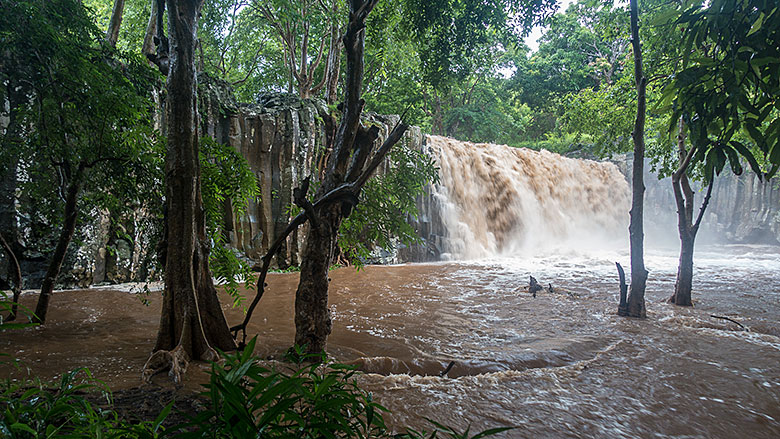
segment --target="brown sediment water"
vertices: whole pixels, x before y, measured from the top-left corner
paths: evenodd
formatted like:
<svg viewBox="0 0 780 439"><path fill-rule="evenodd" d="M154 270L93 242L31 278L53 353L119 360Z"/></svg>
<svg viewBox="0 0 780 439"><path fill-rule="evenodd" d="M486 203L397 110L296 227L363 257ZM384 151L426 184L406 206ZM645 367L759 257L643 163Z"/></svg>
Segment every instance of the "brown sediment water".
<svg viewBox="0 0 780 439"><path fill-rule="evenodd" d="M698 251L695 298L696 308L682 308L664 303L674 283L674 252L657 252L649 254L648 317L645 321L616 317L617 292L613 261L628 259L621 253L555 255L521 259L501 258L465 263L422 264L338 269L331 272L331 303L334 325L328 352L338 360L358 364L365 373L359 381L393 412L391 425L423 427L424 416L462 427L520 426L505 437L777 437L780 433L780 264L776 247L715 247ZM50 378L75 367L88 366L97 377L117 389L140 385L139 372L153 345L159 310L158 294L151 294L151 306L142 305L139 295L106 289L55 292L46 326L0 333L0 351L16 355L37 375ZM270 274L268 290L248 330L258 336L258 355L277 358L293 342L293 298L298 275ZM532 298L524 289L530 274L554 289ZM190 386L203 379L204 364L190 367ZM242 311L224 306L230 323L240 321ZM752 329L747 333L735 324L709 315L729 316ZM456 363L446 378L437 376L451 360ZM29 294L21 302L31 307L36 295Z"/></svg>
<svg viewBox="0 0 780 439"><path fill-rule="evenodd" d="M626 180L613 163L567 158L545 150L539 151L502 145L464 142L445 137L427 136L427 142L440 170L440 182L433 191L447 236L442 248L445 258L458 260L489 257L499 254L513 255L533 253L543 248L603 246L605 242L612 244L616 237L622 238L628 223L628 211L630 207L630 192Z"/></svg>
<svg viewBox="0 0 780 439"><path fill-rule="evenodd" d="M780 249L767 246L698 246L695 257L694 308L682 308L665 303L673 290L677 261L676 249L655 249L650 238L645 261L649 271L646 320L616 317L618 287L614 261L628 265L625 224L628 192L623 178L612 165L566 159L551 154L470 144L432 137L428 140L442 169L442 184L433 191L444 209L443 220L448 231L447 254L457 262L338 269L331 272L330 299L334 326L327 350L338 361L353 363L365 372L358 380L393 412L386 419L394 427L426 428L426 417L463 429L472 423L472 431L499 426L518 426L503 438L780 438ZM150 306L142 305L142 295L107 289L55 292L46 326L0 333L0 351L17 356L34 374L50 379L74 367L85 366L116 390L140 385L140 370L152 349L159 318L159 292L149 295ZM270 274L267 289L247 332L258 337L257 355L277 360L294 340L293 306L298 274ZM188 387L197 388L209 366L194 364L188 371ZM531 275L551 288L533 297L526 290ZM224 304L230 325L242 321L242 312ZM3 366L3 374L18 377L25 371ZM33 308L36 295L26 294L21 303ZM726 316L750 328L746 332L737 324L710 315ZM452 360L455 364L446 377L438 376Z"/></svg>

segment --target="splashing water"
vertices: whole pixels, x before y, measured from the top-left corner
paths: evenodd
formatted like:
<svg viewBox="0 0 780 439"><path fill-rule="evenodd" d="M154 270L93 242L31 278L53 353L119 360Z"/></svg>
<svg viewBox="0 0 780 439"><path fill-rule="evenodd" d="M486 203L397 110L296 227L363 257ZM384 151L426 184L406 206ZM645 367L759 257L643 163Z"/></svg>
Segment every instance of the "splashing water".
<svg viewBox="0 0 780 439"><path fill-rule="evenodd" d="M614 164L572 159L549 152L489 144L474 144L443 137L429 136L427 141L440 166L440 184L434 188L434 197L438 202L443 224L448 234L444 244L444 257L448 259L465 260L499 255L512 256L582 248L613 246L621 242L627 225L630 193L627 182Z"/></svg>
<svg viewBox="0 0 780 439"><path fill-rule="evenodd" d="M675 282L677 250L648 249L647 319L627 319L616 316L618 290L614 260L628 261L627 245L608 246L627 236L628 187L614 165L567 159L554 154L429 137L441 169L441 185L435 191L448 237L446 250L451 258L480 260L393 266L370 266L358 272L348 267L332 271L329 303L334 323L327 350L337 359L361 368L360 384L394 413L387 419L390 426L424 428L426 416L464 430L470 424L473 431L496 426L520 426L501 438L780 438L780 259L776 246L714 246L697 248L693 309L666 304ZM52 300L52 315L46 326L2 334L0 352L13 352L38 374L49 378L77 365L89 366L99 378L118 388L137 385L139 371L154 344L160 306L159 296L152 296L150 309L125 292L91 290L56 293ZM293 308L298 273L269 275L267 290L247 332L258 335L257 354L262 358L281 358L294 339ZM533 274L547 288L534 298L524 289ZM191 383L202 379L208 365L189 368ZM241 322L244 314L225 305L228 322ZM711 315L727 316L751 329L748 333L736 324ZM439 376L451 360L456 363L445 377ZM31 306L34 295L25 295L22 303Z"/></svg>

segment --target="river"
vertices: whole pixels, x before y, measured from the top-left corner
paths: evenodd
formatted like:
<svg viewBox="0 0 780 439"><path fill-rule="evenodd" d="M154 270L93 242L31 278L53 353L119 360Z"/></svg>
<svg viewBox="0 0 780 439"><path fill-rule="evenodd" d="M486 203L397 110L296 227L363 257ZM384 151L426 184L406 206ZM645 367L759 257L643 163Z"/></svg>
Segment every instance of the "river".
<svg viewBox="0 0 780 439"><path fill-rule="evenodd" d="M428 417L462 429L471 424L472 431L499 426L517 426L503 436L515 438L780 438L780 248L756 245L697 245L692 309L666 304L673 290L677 264L677 249L658 247L659 237L647 236L647 319L617 317L618 287L616 260L629 267L626 239L629 186L613 164L568 159L548 153L429 137L428 141L440 167L441 183L431 190L439 217L426 219L446 229L440 253L448 262L336 269L331 272L330 301L334 325L327 349L336 360L357 365L364 373L358 380L394 413L387 420L395 428L424 428ZM152 348L159 317L159 294L132 294L110 287L54 293L46 326L6 332L0 338L0 351L15 354L34 373L48 379L76 366L86 366L115 389L139 386L141 369ZM293 307L298 274L270 274L266 292L247 331L258 336L257 354L267 362L280 358L294 340ZM208 366L195 364L188 369L188 387L197 388ZM224 309L230 324L242 321L242 312L223 295ZM550 289L533 296L527 291L530 275ZM21 302L31 307L36 296L28 293ZM452 360L455 364L445 377L438 376Z"/></svg>
<svg viewBox="0 0 780 439"><path fill-rule="evenodd" d="M359 271L347 267L332 271L331 300L334 322L328 350L337 360L357 364L366 372L359 380L392 412L391 425L423 427L425 416L461 427L519 426L505 437L665 437L768 438L780 436L780 262L777 248L757 246L713 246L698 249L693 308L681 308L664 303L673 288L676 260L673 250L648 251L648 319L641 320L618 317L615 260L627 261L627 255L617 252L555 254L548 256L485 259L480 261L367 267ZM50 319L45 327L3 333L0 351L14 353L37 374L49 378L77 366L86 366L115 389L138 385L140 370L152 347L159 314L158 294L149 295L150 305L142 304L143 295L104 289L57 292L52 299ZM268 289L248 332L258 335L258 354L263 358L280 356L293 340L292 310L298 274L271 274ZM533 297L524 290L530 275L554 289ZM230 322L240 321L241 311L224 305ZM201 381L204 365L188 371L193 382ZM750 328L749 332L729 321L712 318L711 314L729 317ZM437 376L451 360L456 362L446 378ZM26 294L23 303L30 304L35 296Z"/></svg>

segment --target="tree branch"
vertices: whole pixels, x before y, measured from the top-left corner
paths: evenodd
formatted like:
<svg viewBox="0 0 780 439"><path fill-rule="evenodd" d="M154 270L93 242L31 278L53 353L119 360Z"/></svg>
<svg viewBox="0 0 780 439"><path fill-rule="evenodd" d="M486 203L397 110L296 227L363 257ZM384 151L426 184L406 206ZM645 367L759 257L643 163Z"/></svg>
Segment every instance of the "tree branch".
<svg viewBox="0 0 780 439"><path fill-rule="evenodd" d="M707 192L700 208L700 210L696 220L693 226L693 231L697 231L700 225L704 214L710 200L713 187L714 183L714 175L711 175L708 187Z"/></svg>

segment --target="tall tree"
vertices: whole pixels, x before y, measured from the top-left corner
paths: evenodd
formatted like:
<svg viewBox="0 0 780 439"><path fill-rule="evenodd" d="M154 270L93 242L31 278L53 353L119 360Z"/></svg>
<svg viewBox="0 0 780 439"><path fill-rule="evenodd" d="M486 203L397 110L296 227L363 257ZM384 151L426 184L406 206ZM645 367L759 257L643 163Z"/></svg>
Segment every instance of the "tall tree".
<svg viewBox="0 0 780 439"><path fill-rule="evenodd" d="M691 296L693 272L693 256L695 239L711 196L715 175L707 176L708 184L706 193L698 214L694 219L694 209L695 195L689 181L687 174L690 168L692 158L697 148L693 147L688 151L685 145L685 124L682 116L679 120L677 140L679 167L672 175L672 185L677 209L678 223L678 229L681 245L676 282L670 302L683 306L692 306Z"/></svg>
<svg viewBox="0 0 780 439"><path fill-rule="evenodd" d="M637 92L637 113L632 134L634 146L632 173L632 201L629 230L630 236L631 280L626 307L619 308L619 314L634 317L645 317L646 313L644 297L648 273L644 263L644 254L643 209L645 188L643 179L645 148L644 136L646 111L646 93L647 79L644 75L642 63L642 54L639 36L637 0L630 0L630 16L631 38L634 60L634 69Z"/></svg>
<svg viewBox="0 0 780 439"><path fill-rule="evenodd" d="M110 46L115 47L119 37L119 33L123 17L123 13L125 4L125 0L115 0L111 16L106 35L106 41Z"/></svg>
<svg viewBox="0 0 780 439"><path fill-rule="evenodd" d="M780 14L775 1L755 0L716 0L709 2L693 2L683 9L675 23L683 28L683 57L681 68L664 89L659 108L671 113L670 133L676 128L678 135L678 164L672 178L678 212L678 226L681 242L677 281L670 302L684 306L691 306L694 241L711 193L714 180L728 162L734 174L741 175L745 161L760 178L773 175L780 166L780 115L777 110L777 97L780 92ZM698 167L708 188L697 218L693 218L693 194L687 176ZM770 168L766 174L759 161L761 155ZM690 150L685 148L686 131L690 138Z"/></svg>
<svg viewBox="0 0 780 439"><path fill-rule="evenodd" d="M212 360L216 358L215 348L225 351L235 350L236 346L222 312L209 268L210 243L206 233L206 223L201 192L198 126L196 61L195 52L198 16L203 0L168 0L168 34L170 49L168 68L166 109L168 142L165 161L166 183L166 244L164 296L160 324L154 351L144 367L144 376L147 380L156 373L168 371L175 381L180 381L190 360Z"/></svg>
<svg viewBox="0 0 780 439"><path fill-rule="evenodd" d="M340 0L321 1L309 0L261 1L255 0L252 4L264 17L274 30L282 45L289 74L289 93L295 86L301 98L308 98L319 94L325 86L330 93L335 93L338 80L340 65L341 35L338 20ZM318 70L325 55L324 67L318 78ZM335 100L335 95L326 97L331 102Z"/></svg>
<svg viewBox="0 0 780 439"><path fill-rule="evenodd" d="M153 155L148 95L149 77L144 67L131 58L117 60L113 51L103 45L103 39L79 0L27 0L4 5L2 27L4 60L0 68L0 78L9 84L8 98L14 107L10 109L15 124L28 127L23 136L9 129L4 137L0 163L17 163L27 177L20 180L20 189L29 199L39 200L43 210L34 212L34 216L46 218L50 225L59 226L59 232L41 288L34 319L38 323L45 323L50 299L69 246L77 229L80 211L95 207L106 207L114 197L125 196L128 203L141 198L138 189L157 178L146 173L145 166ZM14 95L22 89L23 100Z"/></svg>

